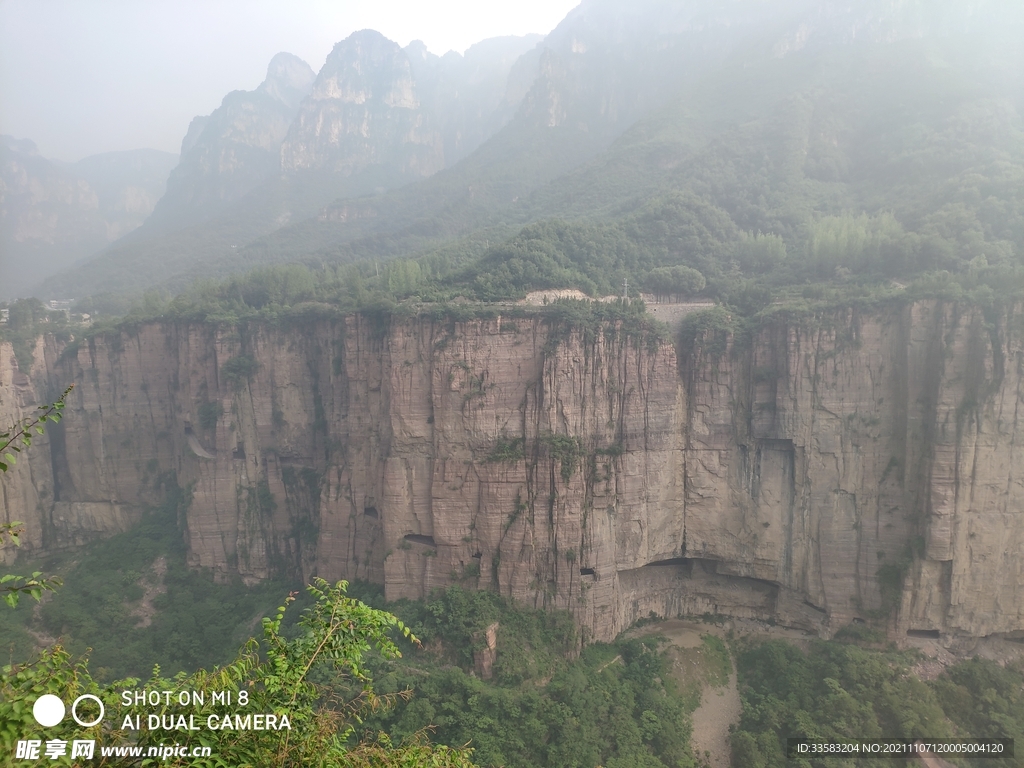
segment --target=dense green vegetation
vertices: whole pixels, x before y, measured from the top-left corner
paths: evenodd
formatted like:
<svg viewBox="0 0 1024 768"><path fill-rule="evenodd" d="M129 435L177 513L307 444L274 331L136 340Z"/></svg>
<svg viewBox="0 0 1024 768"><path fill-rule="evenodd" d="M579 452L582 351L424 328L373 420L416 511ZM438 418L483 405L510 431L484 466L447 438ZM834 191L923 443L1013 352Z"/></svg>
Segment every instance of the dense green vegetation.
<svg viewBox="0 0 1024 768"><path fill-rule="evenodd" d="M737 658L743 701L743 713L740 727L733 737L733 765L749 768L790 765L835 765L835 760L796 762L786 759L785 738L794 737L825 739L856 738L908 738L916 736L951 737L952 731L928 686L909 673L910 659L906 654L877 652L837 643L814 642L806 653L783 641L769 641L742 649ZM866 760L863 764L877 764L878 760Z"/></svg>
<svg viewBox="0 0 1024 768"><path fill-rule="evenodd" d="M1004 667L985 659L976 658L951 667L944 675L930 685L948 718L954 723L956 736L975 738L1013 738L1016 745L1016 756L1013 761L1005 761L1006 765L1024 766L1024 756L1020 745L1024 745L1024 663L1018 662ZM976 760L969 764L977 766L992 765L990 761Z"/></svg>
<svg viewBox="0 0 1024 768"><path fill-rule="evenodd" d="M38 624L31 621L33 606L25 603L7 617L0 638L14 659L27 659L34 648L29 629L36 632L35 640L48 636L59 639L70 652L80 654L91 648L91 673L100 681L147 675L157 663L167 675L224 662L244 642L291 585L271 581L249 589L239 581L231 584L215 583L211 574L188 568L183 537L178 525L182 505L187 504L187 491L170 484L167 502L145 514L140 524L127 532L93 544L71 557L56 557L38 566L41 571L62 575L65 585L40 606Z"/></svg>
<svg viewBox="0 0 1024 768"><path fill-rule="evenodd" d="M274 616L262 619L262 640L251 639L223 666L167 678L158 667L145 679L124 679L104 686L92 677L86 657L75 658L59 645L52 645L28 663L7 665L0 670L0 750L14 755L16 744L27 739L92 739L99 742L92 764L119 767L154 764L147 751L167 743L168 730L135 726L136 719L155 717L157 722L184 723L172 732L181 750L172 755L163 753L159 764L184 768L318 766L322 768L416 768L427 765L439 768L471 768L468 750L428 745L422 731L400 745L381 733L357 741L355 730L365 716L386 707L402 696L377 696L363 661L369 651L388 661L401 656L393 637L417 640L396 617L346 596L347 583L316 579L306 588L311 601L291 632L285 632L285 615L295 596L289 596ZM105 717L87 700L78 714L96 716L92 726L81 726L69 717L43 731L28 704L43 694L54 695L66 702L76 701L84 694L104 703ZM80 761L66 750L60 755L36 755L33 765L77 765ZM121 691L137 689L168 694L141 706L122 698ZM142 759L102 755L102 747L139 747ZM216 700L213 692L231 696L231 705ZM339 698L339 680L349 693ZM204 756L193 753L196 748L208 750ZM255 725L258 714L267 727Z"/></svg>
<svg viewBox="0 0 1024 768"><path fill-rule="evenodd" d="M591 768L600 764L609 768L674 766L680 768L696 765L689 751L689 714L700 702L700 689L676 684L658 638L635 639L587 646L579 655L577 634L569 614L514 607L492 592L468 592L454 586L425 602L403 602L389 606L424 642L424 651L408 653L400 663L381 663L374 675L379 693L414 689L412 700L366 722L369 730L383 729L400 740L432 724L434 740L451 745L471 744L475 761L482 766ZM493 679L483 680L474 673L474 657L486 644L484 629L498 622ZM708 655L718 660L713 648Z"/></svg>
<svg viewBox="0 0 1024 768"><path fill-rule="evenodd" d="M739 768L780 768L784 766L866 766L887 764L879 759L786 759L787 737L831 740L897 738L1021 738L1024 715L1024 668L1019 664L1004 668L993 662L977 658L951 666L939 679L925 684L910 671L917 658L912 652L870 650L842 642L812 642L806 652L785 641L740 642L737 662L743 702L742 721L733 736L733 765ZM987 759L964 761L963 765L1024 765L1024 756L993 762ZM891 763L904 765L903 759Z"/></svg>
<svg viewBox="0 0 1024 768"><path fill-rule="evenodd" d="M7 341L12 344L16 360L20 369L26 372L31 368L34 345L42 333L53 333L59 338L68 338L70 332L68 318L63 312L50 311L39 299L29 298L1 304L0 307L9 309L8 323L0 325L0 341Z"/></svg>

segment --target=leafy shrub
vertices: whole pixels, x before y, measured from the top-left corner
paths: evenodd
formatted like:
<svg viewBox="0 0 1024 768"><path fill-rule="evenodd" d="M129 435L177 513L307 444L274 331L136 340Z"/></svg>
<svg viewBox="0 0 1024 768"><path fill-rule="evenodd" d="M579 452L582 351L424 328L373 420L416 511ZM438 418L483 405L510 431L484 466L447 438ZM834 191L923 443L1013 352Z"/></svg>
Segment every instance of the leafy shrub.
<svg viewBox="0 0 1024 768"><path fill-rule="evenodd" d="M569 435L549 433L541 436L540 442L547 446L553 459L559 462L561 476L564 482L568 483L583 459L586 455L582 442L579 438Z"/></svg>
<svg viewBox="0 0 1024 768"><path fill-rule="evenodd" d="M237 355L227 360L222 367L222 374L225 380L235 389L241 389L247 384L258 369L259 363L250 355Z"/></svg>
<svg viewBox="0 0 1024 768"><path fill-rule="evenodd" d="M513 438L507 438L503 436L499 438L495 446L487 457L487 462L516 462L524 459L525 455L525 439L521 437Z"/></svg>
<svg viewBox="0 0 1024 768"><path fill-rule="evenodd" d="M218 421L224 412L223 407L219 401L215 402L206 401L200 404L197 410L198 423L201 428L205 430L210 430L214 429Z"/></svg>
<svg viewBox="0 0 1024 768"><path fill-rule="evenodd" d="M884 643L885 639L885 635L884 631L862 622L852 622L841 628L835 635L834 640L839 641L869 644L877 644Z"/></svg>
<svg viewBox="0 0 1024 768"><path fill-rule="evenodd" d="M684 359L698 349L703 349L714 355L719 355L725 352L728 339L738 329L739 325L732 312L724 307L718 306L690 314L683 319L678 335L679 345L681 353L680 358Z"/></svg>
<svg viewBox="0 0 1024 768"><path fill-rule="evenodd" d="M429 765L439 768L472 768L468 750L429 746L418 733L405 744L393 744L385 734L370 734L360 741L352 737L366 715L377 712L404 696L377 697L363 657L371 651L387 662L401 657L395 638L417 641L398 618L346 596L347 583L315 579L307 588L309 606L289 631L285 631L285 612L296 596L289 594L274 616L262 619L262 641L251 637L225 666L166 678L156 666L148 678L124 680L102 687L92 678L86 658L75 660L59 645L47 649L32 664L3 667L0 680L0 749L13 753L16 741L35 729L27 703L48 692L70 702L84 693L104 701L107 721L83 731L67 718L47 734L66 743L73 738L100 738L106 744L138 748L142 755L165 741L163 731L131 728L128 715L138 715L137 708L123 702L120 691L137 687L152 691L188 691L200 694L183 705L175 696L150 706L149 713L171 721L193 716L198 724L225 717L224 706L215 700L212 693L230 691L237 707L247 712L274 713L278 722L289 720L284 736L273 728L196 728L201 733L178 732L186 755L164 756L162 764L176 768L214 763L194 760L190 753L196 745L210 748L217 765L317 765L341 768Z"/></svg>

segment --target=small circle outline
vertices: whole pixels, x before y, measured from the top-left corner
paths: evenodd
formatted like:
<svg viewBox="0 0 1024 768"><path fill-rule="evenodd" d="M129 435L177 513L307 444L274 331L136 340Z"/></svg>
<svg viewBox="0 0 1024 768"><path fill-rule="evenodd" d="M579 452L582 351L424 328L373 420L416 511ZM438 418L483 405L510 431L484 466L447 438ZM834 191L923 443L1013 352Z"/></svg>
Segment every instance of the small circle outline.
<svg viewBox="0 0 1024 768"><path fill-rule="evenodd" d="M74 701L71 711L73 718L78 725L86 728L94 726L101 722L105 714L105 708L102 701L96 696L92 694L83 694ZM84 699L90 699L95 701L100 707L100 713L96 720L88 723L84 722L78 718L77 711L77 705Z"/></svg>

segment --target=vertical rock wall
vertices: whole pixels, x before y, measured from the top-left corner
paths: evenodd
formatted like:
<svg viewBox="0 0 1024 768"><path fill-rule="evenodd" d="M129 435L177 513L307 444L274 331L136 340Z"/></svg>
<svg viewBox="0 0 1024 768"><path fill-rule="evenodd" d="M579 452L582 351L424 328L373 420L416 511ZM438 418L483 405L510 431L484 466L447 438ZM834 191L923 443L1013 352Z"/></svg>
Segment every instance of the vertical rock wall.
<svg viewBox="0 0 1024 768"><path fill-rule="evenodd" d="M864 313L855 311L767 324L744 345L711 332L678 355L672 344L626 332L620 325L571 329L537 316L464 321L355 317L240 329L155 323L61 351L53 340L39 345L33 376L12 372L10 346L0 346L0 409L7 418L73 380L76 384L63 427L4 483L3 518L27 521L26 548L55 550L124 528L177 484L191 501L182 523L193 564L254 581L276 573L383 582L389 598L420 597L450 583L495 590L531 605L569 609L594 639L609 639L641 616L711 613L765 619L829 634L855 619L885 620L896 636L910 629L938 630L945 636L1024 632L1024 492L1017 440L1021 342L1014 316L931 301Z"/></svg>

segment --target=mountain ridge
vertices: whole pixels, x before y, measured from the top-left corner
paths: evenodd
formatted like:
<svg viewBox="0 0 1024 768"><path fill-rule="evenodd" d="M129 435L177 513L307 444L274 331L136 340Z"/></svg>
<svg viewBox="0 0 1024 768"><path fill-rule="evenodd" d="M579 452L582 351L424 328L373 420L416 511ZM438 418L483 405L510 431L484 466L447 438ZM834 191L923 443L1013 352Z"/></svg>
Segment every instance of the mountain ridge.
<svg viewBox="0 0 1024 768"><path fill-rule="evenodd" d="M137 291L154 284L179 292L191 275L221 276L248 267L291 261L316 263L419 256L442 247L451 237L486 241L485 231L510 233L515 227L553 216L593 218L597 211L624 211L642 204L644 197L692 187L691 181L666 172L667 164L679 164L687 151L718 153L714 161L735 167L752 160L722 155L723 138L732 135L737 153L742 153L742 132L781 109L766 94L798 104L815 68L825 67L834 80L821 79L809 105L826 134L837 121L860 118L828 113L842 108L821 95L821 89L856 87L859 67L885 67L886 50L917 51L904 61L889 55L892 65L934 73L962 68L975 87L994 84L1000 99L1021 92L1008 64L1021 54L1012 46L1012 30L1021 28L1021 11L1007 3L940 4L934 23L922 25L919 2L873 3L859 5L803 0L773 6L741 0L710 12L704 3L678 4L649 0L623 8L615 3L592 0L572 11L554 31L510 66L503 109L518 97L518 107L507 123L459 162L411 185L401 173L349 180L344 198L284 215L273 204L257 217L262 227L238 225L232 233L196 229L190 238L222 243L215 248L184 241L155 244L141 283L120 275L108 265L133 263L132 249L114 249L94 263L104 274L103 284ZM833 163L852 163L842 152L867 152L869 142L862 130L855 138L862 146L830 153L820 141L811 142L818 166L799 171L811 175L790 190L804 197L814 183L829 201L851 183ZM983 36L971 30L973 21L995 11L1006 14L1007 23ZM877 199L845 198L852 211L874 212L890 203ZM756 220L738 212L742 229L779 228L781 221ZM837 213L834 204L817 206L799 202L803 218ZM52 284L90 289L86 270ZM714 88L762 105L756 115L738 99L712 98ZM750 86L758 69L780 73L778 84L762 78L759 91ZM782 156L761 164L758 173L781 173ZM666 85L653 75L672 71L676 78ZM435 158L441 144L434 133L429 145ZM779 148L765 143L760 150L770 157ZM886 73L880 69L874 82L885 88ZM920 83L896 73L911 90ZM770 193L780 199L785 183ZM673 127L672 113L685 122ZM719 182L707 182L702 195Z"/></svg>
<svg viewBox="0 0 1024 768"><path fill-rule="evenodd" d="M56 269L68 267L141 225L152 211L162 193L176 156L157 150L147 149L105 153L88 157L74 163L53 161L41 156L33 141L4 136L0 138L0 298L13 298Z"/></svg>

